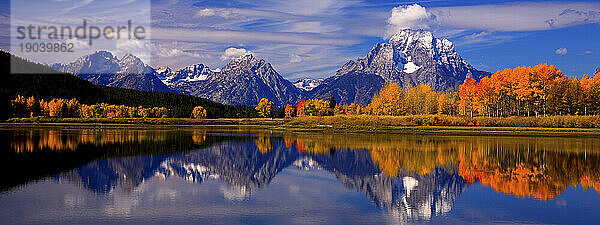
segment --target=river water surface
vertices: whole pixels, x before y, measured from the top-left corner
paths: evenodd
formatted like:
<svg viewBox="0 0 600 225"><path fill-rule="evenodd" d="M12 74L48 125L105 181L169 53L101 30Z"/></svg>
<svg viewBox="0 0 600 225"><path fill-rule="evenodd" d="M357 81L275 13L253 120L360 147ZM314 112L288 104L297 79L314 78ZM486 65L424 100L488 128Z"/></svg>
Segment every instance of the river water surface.
<svg viewBox="0 0 600 225"><path fill-rule="evenodd" d="M326 134L318 132L288 132L254 128L184 127L82 127L51 126L34 128L0 128L0 167L3 174L0 189L0 224L332 224L381 224L428 223L439 224L522 223L541 224L597 224L600 219L600 138L549 137L453 136L390 134Z"/></svg>

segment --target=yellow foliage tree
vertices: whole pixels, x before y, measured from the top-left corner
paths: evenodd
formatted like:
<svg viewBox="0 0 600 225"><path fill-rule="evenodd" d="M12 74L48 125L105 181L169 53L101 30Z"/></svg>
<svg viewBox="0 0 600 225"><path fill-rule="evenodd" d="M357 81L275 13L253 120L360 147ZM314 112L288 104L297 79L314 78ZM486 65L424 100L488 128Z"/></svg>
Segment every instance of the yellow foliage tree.
<svg viewBox="0 0 600 225"><path fill-rule="evenodd" d="M32 96L28 98L26 103L27 109L28 110L31 117L36 116L39 114L39 102Z"/></svg>
<svg viewBox="0 0 600 225"><path fill-rule="evenodd" d="M262 98L259 103L257 107L255 107L261 117L270 117L273 109L273 105L274 103L265 98Z"/></svg>
<svg viewBox="0 0 600 225"><path fill-rule="evenodd" d="M438 114L449 115L455 115L457 114L458 104L458 95L455 91L450 93L443 93L439 94L438 99Z"/></svg>
<svg viewBox="0 0 600 225"><path fill-rule="evenodd" d="M406 97L406 104L408 109L408 113L415 115L434 114L438 112L438 99L437 92L433 91L431 87L425 84L421 84L408 90Z"/></svg>
<svg viewBox="0 0 600 225"><path fill-rule="evenodd" d="M192 114L192 118L197 119L201 119L206 118L207 114L206 108L205 110L202 106L197 106L193 109Z"/></svg>
<svg viewBox="0 0 600 225"><path fill-rule="evenodd" d="M374 95L371 102L368 106L369 113L376 115L388 115L397 116L405 114L404 99L405 101L405 94L404 92L397 83L389 83L382 88L378 93Z"/></svg>

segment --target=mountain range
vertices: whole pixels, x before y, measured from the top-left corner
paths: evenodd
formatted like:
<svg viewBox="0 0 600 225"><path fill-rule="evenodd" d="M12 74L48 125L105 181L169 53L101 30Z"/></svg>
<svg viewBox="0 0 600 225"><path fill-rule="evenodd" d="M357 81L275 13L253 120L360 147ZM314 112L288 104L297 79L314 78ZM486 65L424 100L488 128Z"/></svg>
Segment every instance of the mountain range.
<svg viewBox="0 0 600 225"><path fill-rule="evenodd" d="M91 82L94 84L122 88L133 89L143 91L149 91L172 92L170 88L166 85L157 77L154 69L147 65L139 58L131 54L126 54L120 60L111 53L107 51L98 51L96 53L84 56L71 63L66 64L60 63L52 64L50 67L58 71L73 74Z"/></svg>
<svg viewBox="0 0 600 225"><path fill-rule="evenodd" d="M248 198L254 191L267 187L281 171L287 168L303 170L322 170L330 172L346 187L364 194L377 207L384 208L406 221L411 220L415 221L428 220L435 216L447 214L452 208L456 200L468 187L467 182L458 175L458 168L454 165L439 167L424 175L402 169L396 177L391 177L384 173L371 157L370 151L365 149L360 150L338 149L332 154L304 154L291 146L287 147L282 137L266 137L272 142L272 150L262 153L252 137L242 137L235 140L227 140L210 144L203 148L188 152L162 155L143 155L94 161L57 178L71 180L96 193L105 194L118 187L131 192L142 183L153 178L167 179L178 177L194 183L202 183L208 180L217 179L224 181L230 187L238 192L237 196Z"/></svg>
<svg viewBox="0 0 600 225"><path fill-rule="evenodd" d="M339 103L353 103L368 104L374 94L378 92L384 84L394 82L406 87L414 86L422 83L427 84L437 91L454 90L468 78L480 79L490 73L477 70L460 57L455 50L453 43L446 39L438 39L430 32L422 30L405 29L391 37L387 43L378 43L362 58L350 61L344 65L331 77L324 79L303 79L293 83L287 80L276 71L269 62L255 57L249 53L234 59L221 69L212 69L202 64L196 64L177 70L167 67L152 68L130 53L119 59L106 51L101 51L85 56L69 64L55 63L50 67L62 72L67 72L97 84L109 86L148 91L175 92L206 98L218 102L231 105L256 105L261 98L266 98L274 102L276 107L283 107L287 104L295 104L302 99L316 98L323 99L336 98Z"/></svg>

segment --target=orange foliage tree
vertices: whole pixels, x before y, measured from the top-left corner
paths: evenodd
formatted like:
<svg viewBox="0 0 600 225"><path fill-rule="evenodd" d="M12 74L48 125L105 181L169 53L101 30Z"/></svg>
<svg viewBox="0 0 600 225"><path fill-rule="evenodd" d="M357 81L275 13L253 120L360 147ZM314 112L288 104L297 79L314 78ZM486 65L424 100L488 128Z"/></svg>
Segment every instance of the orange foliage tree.
<svg viewBox="0 0 600 225"><path fill-rule="evenodd" d="M468 115L473 116L477 106L478 97L477 92L477 84L475 79L468 78L463 84L459 86L459 94L460 98L459 105L461 115Z"/></svg>
<svg viewBox="0 0 600 225"><path fill-rule="evenodd" d="M288 118L294 117L296 114L296 110L293 106L288 104L287 106L286 104L285 111L285 117Z"/></svg>
<svg viewBox="0 0 600 225"><path fill-rule="evenodd" d="M132 107L121 105L112 105L104 103L89 105L82 104L76 99L67 99L55 98L49 101L42 99L37 100L33 97L26 98L19 95L17 98L11 101L15 118L16 117L42 116L47 117L70 118L136 118L140 117L151 118L166 118L170 115L170 110L164 107L142 108L144 107Z"/></svg>

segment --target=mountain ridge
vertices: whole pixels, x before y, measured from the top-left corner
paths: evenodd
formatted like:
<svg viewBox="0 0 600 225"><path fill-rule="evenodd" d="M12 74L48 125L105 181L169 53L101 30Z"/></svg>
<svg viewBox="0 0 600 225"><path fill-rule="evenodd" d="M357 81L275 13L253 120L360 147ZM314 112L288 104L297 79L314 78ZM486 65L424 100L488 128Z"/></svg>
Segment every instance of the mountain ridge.
<svg viewBox="0 0 600 225"><path fill-rule="evenodd" d="M82 56L75 61L67 64L61 63L55 63L49 66L58 71L72 74L98 85L146 91L172 92L170 88L165 85L156 75L154 69L147 65L139 58L129 53L125 54L120 60L109 51L97 51L91 54Z"/></svg>
<svg viewBox="0 0 600 225"><path fill-rule="evenodd" d="M309 92L309 96L315 98L328 98L335 95L340 89L351 90L360 90L365 88L354 85L339 87L336 80L346 76L356 76L356 74L371 74L382 78L384 83L397 83L404 87L411 87L420 84L427 84L437 91L455 90L468 78L480 79L484 76L490 75L490 73L477 70L460 57L454 48L453 43L446 39L438 39L430 32L422 30L405 29L391 37L387 43L378 43L369 51L365 57L350 61L342 66L331 79L327 79L322 85L326 87L318 87ZM346 96L345 99L364 99L354 103L369 104L371 96L362 96ZM366 93L370 94L378 92L382 85L371 85L366 87L369 91L357 91L354 93ZM347 104L352 102L344 101L339 101Z"/></svg>
<svg viewBox="0 0 600 225"><path fill-rule="evenodd" d="M136 57L130 54L118 59L108 52L98 52L85 56L70 64L53 64L52 67L60 71L73 73L96 84L134 89L181 93L209 99L223 104L256 106L261 98L266 98L274 102L275 107L282 108L287 104L295 104L301 100L310 98L327 99L335 97L339 103L347 104L351 103L368 104L373 96L387 83L397 83L404 87L411 87L420 84L426 84L436 91L456 90L468 78L480 79L491 74L475 69L458 55L452 42L446 39L436 38L431 32L423 30L405 29L394 35L386 43L378 43L362 58L351 60L345 64L331 77L319 79L302 79L293 83L281 76L267 60L255 58L251 52L234 59L220 69L212 69L203 64L193 64L177 70L166 67L151 68ZM139 72L142 76L134 76L132 72ZM93 59L100 61L93 64Z"/></svg>

